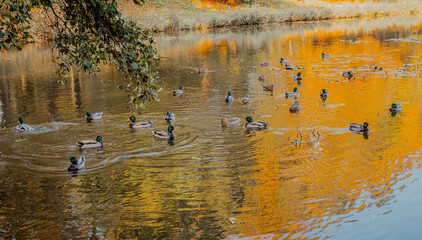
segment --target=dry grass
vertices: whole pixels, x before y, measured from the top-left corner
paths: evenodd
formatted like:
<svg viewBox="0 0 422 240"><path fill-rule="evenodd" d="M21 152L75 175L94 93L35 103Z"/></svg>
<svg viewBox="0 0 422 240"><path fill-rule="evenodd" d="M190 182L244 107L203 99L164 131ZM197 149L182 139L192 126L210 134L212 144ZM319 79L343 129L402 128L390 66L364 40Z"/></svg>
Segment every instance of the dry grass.
<svg viewBox="0 0 422 240"><path fill-rule="evenodd" d="M369 16L403 15L406 14L420 14L422 11L422 1L418 0L414 0L395 2L379 2L353 3L347 2L339 4L332 4L315 0L306 0L306 2L294 5L290 4L285 5L290 7L279 9L264 7L257 5L235 9L230 11L212 11L200 9L178 8L162 8L149 11L136 11L126 17L136 21L142 26L153 31L186 30L209 28L266 24L275 23L334 19L364 17Z"/></svg>

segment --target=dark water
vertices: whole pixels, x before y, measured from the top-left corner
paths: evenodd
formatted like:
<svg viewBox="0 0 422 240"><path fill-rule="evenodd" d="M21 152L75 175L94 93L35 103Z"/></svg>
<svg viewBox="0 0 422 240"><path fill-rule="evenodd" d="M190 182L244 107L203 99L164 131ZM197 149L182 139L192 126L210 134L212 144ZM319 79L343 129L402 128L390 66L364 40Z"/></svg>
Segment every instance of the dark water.
<svg viewBox="0 0 422 240"><path fill-rule="evenodd" d="M159 50L164 56L159 71L165 83L160 102L150 103L136 119L152 121L152 127L135 131L128 129L129 114L124 92L117 88L121 77L117 71L107 67L94 76L73 72L64 78L55 76L49 46L41 44L27 45L22 52L2 52L0 56L0 129L0 180L0 238L29 239L33 238L60 239L78 238L123 239L327 239L418 239L420 230L422 159L422 24L420 16L291 24L182 33L174 36L162 35L157 37ZM154 139L151 131L168 129L164 116L168 110L176 114L174 143ZM102 149L80 152L76 145L77 140L93 139L101 134L105 145ZM278 61L280 57L287 58L300 68L303 79L299 85ZM248 131L243 127L245 116L270 123L268 130ZM67 172L68 160L71 156L86 157L85 167L76 174ZM360 123L369 122L370 131L367 137L348 131L348 123ZM283 96L297 86L301 110L296 114L288 110L294 99ZM19 116L36 129L32 132L20 133L13 130ZM243 120L240 126L222 127L219 120L224 117L239 117ZM103 119L87 123L84 118L85 111L104 112ZM401 103L403 111L392 117L389 110L392 102ZM183 97L173 97L171 92L181 84L184 88ZM324 103L318 96L323 87L330 95ZM224 97L230 89L235 100L228 104L224 102ZM262 91L263 84L274 84L274 93ZM350 70L356 75L351 79L342 78L341 73ZM251 104L243 104L240 100L247 95L252 99ZM197 68L209 68L209 73L197 74ZM271 61L271 67L261 67L260 62ZM266 75L265 83L257 81L260 74ZM325 60L321 58L321 52L333 55ZM374 70L374 64L383 70Z"/></svg>

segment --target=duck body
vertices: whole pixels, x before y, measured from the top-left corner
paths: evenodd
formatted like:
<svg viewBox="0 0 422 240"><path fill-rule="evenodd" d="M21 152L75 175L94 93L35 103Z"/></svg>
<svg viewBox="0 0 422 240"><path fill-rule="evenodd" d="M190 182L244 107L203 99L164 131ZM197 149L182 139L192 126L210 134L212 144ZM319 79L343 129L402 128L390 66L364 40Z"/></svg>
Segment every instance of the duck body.
<svg viewBox="0 0 422 240"><path fill-rule="evenodd" d="M296 97L300 94L299 93L295 92L286 92L285 94L286 98L291 97Z"/></svg>
<svg viewBox="0 0 422 240"><path fill-rule="evenodd" d="M388 110L393 113L397 113L401 111L401 104L392 104L392 107Z"/></svg>
<svg viewBox="0 0 422 240"><path fill-rule="evenodd" d="M265 81L265 76L263 75L259 75L258 78L258 80L263 81Z"/></svg>
<svg viewBox="0 0 422 240"><path fill-rule="evenodd" d="M75 171L79 170L83 168L85 164L85 158L83 157L79 157L81 158L77 159L73 157L71 159L71 163L68 168L68 171Z"/></svg>
<svg viewBox="0 0 422 240"><path fill-rule="evenodd" d="M302 79L300 71L297 75L293 75L292 77L293 81L301 81Z"/></svg>
<svg viewBox="0 0 422 240"><path fill-rule="evenodd" d="M221 121L221 125L223 126L227 126L236 125L240 123L240 118L236 117L234 118L222 118Z"/></svg>
<svg viewBox="0 0 422 240"><path fill-rule="evenodd" d="M35 129L31 126L27 124L19 123L18 124L15 128L17 131L22 132L28 132L33 130Z"/></svg>
<svg viewBox="0 0 422 240"><path fill-rule="evenodd" d="M327 93L325 89L324 88L320 94L321 99L326 100L328 97L328 91Z"/></svg>
<svg viewBox="0 0 422 240"><path fill-rule="evenodd" d="M228 102L235 100L234 99L231 93L231 91L228 91L228 95L226 96L225 97L225 101Z"/></svg>
<svg viewBox="0 0 422 240"><path fill-rule="evenodd" d="M86 118L87 122L91 122L93 120L97 120L102 118L103 112L97 112L92 114L89 112L86 113Z"/></svg>
<svg viewBox="0 0 422 240"><path fill-rule="evenodd" d="M322 53L322 58L328 58L332 56L330 54L326 54Z"/></svg>
<svg viewBox="0 0 422 240"><path fill-rule="evenodd" d="M265 85L267 86L263 86L263 90L266 91L274 92L273 91L273 85Z"/></svg>
<svg viewBox="0 0 422 240"><path fill-rule="evenodd" d="M351 131L360 133L363 132L367 132L369 131L368 126L369 124L365 122L362 126L362 124L353 123L349 123L349 128Z"/></svg>
<svg viewBox="0 0 422 240"><path fill-rule="evenodd" d="M251 99L247 96L248 97L244 97L242 100L242 102L246 104L251 102Z"/></svg>
<svg viewBox="0 0 422 240"><path fill-rule="evenodd" d="M285 62L285 66L286 70L293 70L294 67L292 63L290 62Z"/></svg>
<svg viewBox="0 0 422 240"><path fill-rule="evenodd" d="M175 114L170 112L167 112L165 118L165 120L170 121L174 121L175 119Z"/></svg>
<svg viewBox="0 0 422 240"><path fill-rule="evenodd" d="M78 145L80 149L86 149L99 148L103 147L102 137L98 135L96 140L85 140L77 142L77 146Z"/></svg>
<svg viewBox="0 0 422 240"><path fill-rule="evenodd" d="M245 125L246 128L264 129L267 127L268 123L267 123L260 121L253 121L251 117L247 117L246 120L247 121Z"/></svg>
<svg viewBox="0 0 422 240"><path fill-rule="evenodd" d="M300 106L298 102L296 102L290 106L289 111L292 112L298 112L300 110Z"/></svg>
<svg viewBox="0 0 422 240"><path fill-rule="evenodd" d="M269 62L261 62L261 66L269 66L272 64Z"/></svg>
<svg viewBox="0 0 422 240"><path fill-rule="evenodd" d="M288 59L280 58L280 63L286 63L290 61Z"/></svg>
<svg viewBox="0 0 422 240"><path fill-rule="evenodd" d="M137 129L142 128L149 127L151 126L151 122L150 121L140 122L136 122L136 118L133 116L132 116L129 118L131 122L129 123L129 127L133 129Z"/></svg>
<svg viewBox="0 0 422 240"><path fill-rule="evenodd" d="M343 72L342 75L344 78L349 78L349 79L353 77L353 73L352 75L351 71L347 71L349 72Z"/></svg>
<svg viewBox="0 0 422 240"><path fill-rule="evenodd" d="M176 90L173 90L173 96L179 96L183 94L182 86L178 86L180 87Z"/></svg>
<svg viewBox="0 0 422 240"><path fill-rule="evenodd" d="M174 134L171 132L175 129L174 128L171 124L168 128L168 131L157 130L152 132L154 134L154 138L155 137L162 139L174 140L175 138Z"/></svg>

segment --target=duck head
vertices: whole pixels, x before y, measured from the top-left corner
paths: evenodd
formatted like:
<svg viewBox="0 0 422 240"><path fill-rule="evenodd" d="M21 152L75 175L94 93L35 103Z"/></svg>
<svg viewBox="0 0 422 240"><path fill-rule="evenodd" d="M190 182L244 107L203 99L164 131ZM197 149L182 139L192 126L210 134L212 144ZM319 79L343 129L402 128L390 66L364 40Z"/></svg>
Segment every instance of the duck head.
<svg viewBox="0 0 422 240"><path fill-rule="evenodd" d="M135 123L136 119L135 116L132 116L129 118L132 123Z"/></svg>
<svg viewBox="0 0 422 240"><path fill-rule="evenodd" d="M326 93L326 90L324 89L322 89L322 93Z"/></svg>
<svg viewBox="0 0 422 240"><path fill-rule="evenodd" d="M364 129L367 130L369 125L369 123L365 122L363 125Z"/></svg>
<svg viewBox="0 0 422 240"><path fill-rule="evenodd" d="M175 128L171 125L169 125L168 128L168 133L170 133L171 134L174 129Z"/></svg>
<svg viewBox="0 0 422 240"><path fill-rule="evenodd" d="M297 92L297 87L296 87L292 90L295 92Z"/></svg>
<svg viewBox="0 0 422 240"><path fill-rule="evenodd" d="M78 161L76 157L71 157L70 159L70 163L73 163L71 164L77 165L77 161Z"/></svg>
<svg viewBox="0 0 422 240"><path fill-rule="evenodd" d="M97 136L96 141L98 142L102 142L102 136Z"/></svg>
<svg viewBox="0 0 422 240"><path fill-rule="evenodd" d="M86 112L86 116L89 117L92 115L90 112Z"/></svg>
<svg viewBox="0 0 422 240"><path fill-rule="evenodd" d="M297 76L301 76L301 72L299 72L298 71Z"/></svg>
<svg viewBox="0 0 422 240"><path fill-rule="evenodd" d="M397 108L397 104L394 103L390 106L392 106L392 108Z"/></svg>
<svg viewBox="0 0 422 240"><path fill-rule="evenodd" d="M20 124L23 124L23 118L19 118L18 120Z"/></svg>
<svg viewBox="0 0 422 240"><path fill-rule="evenodd" d="M178 86L180 87L177 89L182 90L182 86Z"/></svg>
<svg viewBox="0 0 422 240"><path fill-rule="evenodd" d="M249 115L247 118L246 116L246 121L249 123L253 122L252 121L252 119Z"/></svg>
<svg viewBox="0 0 422 240"><path fill-rule="evenodd" d="M231 96L232 95L230 90L229 92L228 90L228 96Z"/></svg>

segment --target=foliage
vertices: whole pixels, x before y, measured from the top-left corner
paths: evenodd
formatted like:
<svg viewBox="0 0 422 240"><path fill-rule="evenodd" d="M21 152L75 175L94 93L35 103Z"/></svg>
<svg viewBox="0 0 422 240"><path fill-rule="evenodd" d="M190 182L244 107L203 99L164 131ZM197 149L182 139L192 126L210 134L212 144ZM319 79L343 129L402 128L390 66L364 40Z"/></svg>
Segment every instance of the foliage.
<svg viewBox="0 0 422 240"><path fill-rule="evenodd" d="M14 0L0 0L0 45L7 49L11 46L15 46L20 50L20 42L32 36L26 31L30 26L31 8L36 7L42 8L49 20L53 33L53 45L59 54L55 60L58 64L58 74L65 74L73 67L78 71L91 73L100 71L99 65L110 64L115 66L124 76L126 80L125 86L119 85L128 92L128 98L131 106L138 109L144 107L145 103L154 99L158 99L157 93L161 90L157 74L153 69L161 60L153 46L154 41L149 32L141 30L134 22L124 20L117 8L117 1L113 0L28 0L24 1ZM135 5L140 3L134 0Z"/></svg>

